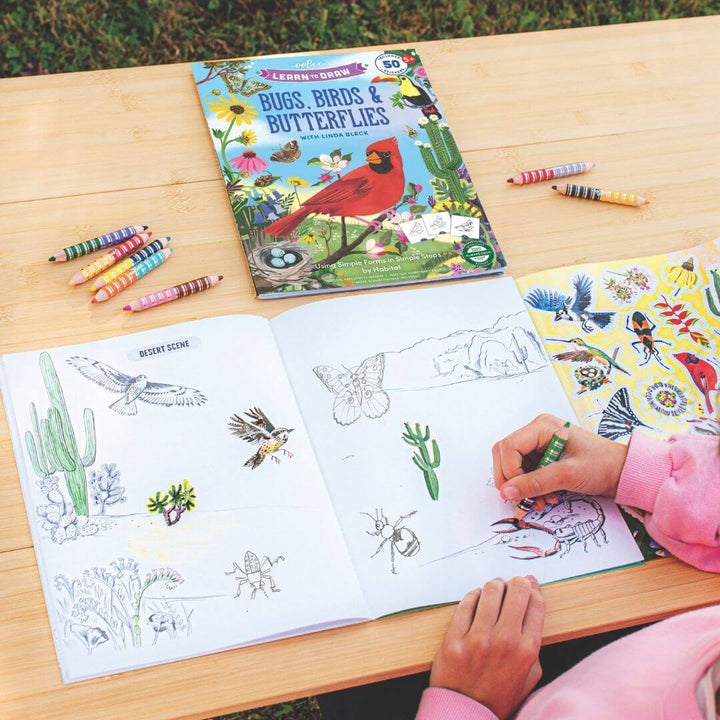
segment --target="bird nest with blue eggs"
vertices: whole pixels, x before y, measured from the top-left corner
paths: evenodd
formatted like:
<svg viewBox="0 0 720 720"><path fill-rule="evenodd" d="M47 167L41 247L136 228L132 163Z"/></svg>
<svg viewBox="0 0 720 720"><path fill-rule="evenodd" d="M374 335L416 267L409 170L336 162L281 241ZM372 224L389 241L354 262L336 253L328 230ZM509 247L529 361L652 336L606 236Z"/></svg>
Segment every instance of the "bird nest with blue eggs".
<svg viewBox="0 0 720 720"><path fill-rule="evenodd" d="M267 246L255 248L249 254L249 262L251 271L256 279L261 278L275 286L282 283L299 283L310 278L313 270L313 260L309 251L290 241L283 241Z"/></svg>

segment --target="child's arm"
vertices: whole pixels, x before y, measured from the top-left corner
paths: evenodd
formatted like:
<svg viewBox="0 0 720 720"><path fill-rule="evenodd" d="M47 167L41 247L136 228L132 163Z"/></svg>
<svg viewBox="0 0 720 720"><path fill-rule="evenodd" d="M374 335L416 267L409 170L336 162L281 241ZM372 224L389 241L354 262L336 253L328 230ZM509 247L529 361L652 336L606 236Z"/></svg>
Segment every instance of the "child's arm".
<svg viewBox="0 0 720 720"><path fill-rule="evenodd" d="M565 452L560 461L538 470L533 470L536 454L544 449L553 434L564 422L558 418L544 414L498 443L493 448L495 482L503 497L508 500L539 496L559 490L564 490L613 497L620 503L634 506L648 512L645 522L651 536L678 557L701 569L720 572L720 438L675 435L668 441L657 440L635 431L628 448L572 425Z"/></svg>
<svg viewBox="0 0 720 720"><path fill-rule="evenodd" d="M482 589L469 592L459 603L443 643L434 660L430 677L430 687L424 692L416 720L506 720L526 698L542 676L538 659L545 613L544 602L536 578L529 576L512 578L507 584L498 578L485 584Z"/></svg>
<svg viewBox="0 0 720 720"><path fill-rule="evenodd" d="M645 524L650 536L679 558L694 566L707 571L720 572L720 439L712 437L674 435L667 441L659 440L636 431L632 436L627 457L619 481L616 497L618 503L633 506L647 512Z"/></svg>

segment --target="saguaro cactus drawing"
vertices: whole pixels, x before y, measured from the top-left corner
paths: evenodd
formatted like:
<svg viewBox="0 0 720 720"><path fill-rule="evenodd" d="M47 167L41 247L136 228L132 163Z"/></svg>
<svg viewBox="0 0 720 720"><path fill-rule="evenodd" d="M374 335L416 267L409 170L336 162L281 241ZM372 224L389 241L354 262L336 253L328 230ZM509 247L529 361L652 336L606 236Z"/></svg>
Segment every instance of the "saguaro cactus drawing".
<svg viewBox="0 0 720 720"><path fill-rule="evenodd" d="M461 155L447 124L439 123L439 119L432 119L422 118L419 122L420 127L426 131L429 143L416 142L419 148L423 160L430 173L446 182L453 200L461 203L465 201L465 188L457 173L463 162Z"/></svg>
<svg viewBox="0 0 720 720"><path fill-rule="evenodd" d="M416 423L414 432L409 423L404 423L406 432L401 436L406 443L419 449L412 456L413 462L422 472L430 496L433 500L437 500L439 496L439 484L435 469L439 467L441 458L439 448L436 440L432 439L431 443L432 451L432 460L426 444L430 437L429 425L422 433L420 424Z"/></svg>
<svg viewBox="0 0 720 720"><path fill-rule="evenodd" d="M96 440L93 410L84 408L83 415L86 437L86 452L81 456L79 452L74 430L70 419L61 385L49 354L43 351L40 356L40 367L50 404L46 418L38 420L38 414L34 403L30 404L32 431L26 431L25 439L29 456L35 472L40 478L45 479L57 472L64 473L66 486L77 515L88 515L86 468L95 462Z"/></svg>

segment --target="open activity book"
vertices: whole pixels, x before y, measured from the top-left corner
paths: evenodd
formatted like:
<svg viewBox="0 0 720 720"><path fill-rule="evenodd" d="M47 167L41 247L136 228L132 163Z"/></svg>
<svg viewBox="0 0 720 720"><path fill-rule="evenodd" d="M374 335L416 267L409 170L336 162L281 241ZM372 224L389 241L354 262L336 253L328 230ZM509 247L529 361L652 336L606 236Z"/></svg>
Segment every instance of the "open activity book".
<svg viewBox="0 0 720 720"><path fill-rule="evenodd" d="M491 444L543 411L569 418L614 439L626 440L633 428L663 435L672 431L719 432L716 420L720 241L672 255L552 270L519 280L503 279L315 302L268 319L245 315L216 317L92 343L2 356L2 389L56 647L65 682L374 618L407 609L454 601L490 577L533 573L544 583L641 561L643 555L619 509L608 500L569 495L527 514L521 527L496 522L513 516L513 506L502 501L491 480Z"/></svg>

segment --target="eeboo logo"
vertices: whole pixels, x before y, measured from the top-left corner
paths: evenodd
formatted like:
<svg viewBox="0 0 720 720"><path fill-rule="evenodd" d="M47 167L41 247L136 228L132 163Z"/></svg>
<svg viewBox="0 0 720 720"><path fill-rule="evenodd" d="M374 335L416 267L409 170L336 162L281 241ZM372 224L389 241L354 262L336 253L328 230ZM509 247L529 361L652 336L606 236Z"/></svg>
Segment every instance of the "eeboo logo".
<svg viewBox="0 0 720 720"><path fill-rule="evenodd" d="M400 75L404 73L408 66L399 56L388 53L384 53L375 58L375 67L381 72L392 75Z"/></svg>

